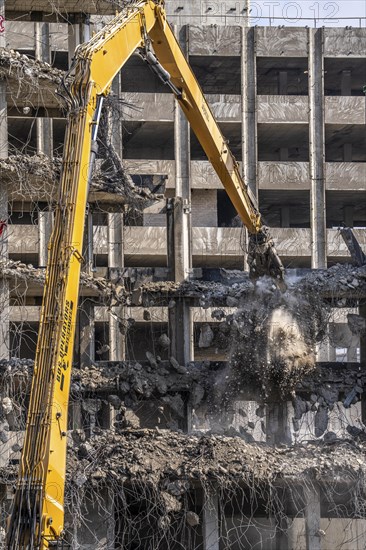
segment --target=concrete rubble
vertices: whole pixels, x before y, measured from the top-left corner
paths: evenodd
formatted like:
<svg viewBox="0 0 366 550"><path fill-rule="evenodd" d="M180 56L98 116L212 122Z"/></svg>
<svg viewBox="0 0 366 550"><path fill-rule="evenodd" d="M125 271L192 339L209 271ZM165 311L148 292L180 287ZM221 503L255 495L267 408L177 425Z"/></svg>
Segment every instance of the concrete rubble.
<svg viewBox="0 0 366 550"><path fill-rule="evenodd" d="M127 294L122 284L115 284L108 280L102 277L97 278L90 275L83 271L80 276L80 281L81 287L85 290L93 291L103 304L109 306L113 306L126 303ZM0 278L2 277L13 281L15 285L21 281L25 283L30 282L43 286L45 281L45 269L40 268L36 268L30 264L24 264L23 262L10 260L0 260Z"/></svg>
<svg viewBox="0 0 366 550"><path fill-rule="evenodd" d="M342 542L323 542L325 517L348 520L362 544L365 519L366 432L365 411L366 267L338 264L325 270L303 268L344 260L347 250L338 243L334 226L343 219L358 228L365 219L357 200L363 191L363 168L356 145L363 110L360 94L352 84L357 64L364 58L362 29L317 29L238 26L235 16L223 26L210 7L204 15L196 2L188 1L177 7L167 1L173 21L208 95L209 103L242 162L253 196L258 192L261 213L274 229L285 265L298 266L286 273L287 291L281 293L273 280L263 277L254 284L243 271L217 268L222 265L242 268L247 240L211 169L173 107L173 98L144 72L138 58L132 57L104 103L98 134L98 151L88 201L99 231L96 238L88 231L88 255L97 267L94 274L81 272L81 312L77 324L69 409L66 508L66 531L73 547L87 550L113 548L296 548L342 548ZM10 155L0 160L0 176L4 186L4 226L7 214L21 205L28 216L20 222L26 226L34 208L53 210L57 201L62 162L59 154L67 109L61 90L72 82L72 75L11 49L0 48L0 72L10 142L1 144ZM16 249L10 233L0 261L0 283L5 313L0 328L10 334L0 361L0 470L3 520L7 513L10 490L16 481L35 361L11 355L34 357L38 312L46 271L18 258L24 254L43 265L47 256L44 235L51 230L48 212L33 232L32 250ZM18 15L22 25L31 24L37 57L53 58L64 29L59 60L66 65L75 43L90 31L84 2L79 14L62 14L45 10ZM331 316L337 308L353 308L336 323ZM236 129L240 126L254 138L241 143ZM348 124L352 135L343 143L339 128ZM19 137L33 121L25 144ZM142 235L147 257L134 235ZM327 144L320 142L327 123ZM346 486L349 500L338 496ZM175 207L165 212L163 199ZM312 501L306 495L310 490L317 495ZM302 521L304 533L295 531ZM100 26L99 15L91 23Z"/></svg>
<svg viewBox="0 0 366 550"><path fill-rule="evenodd" d="M342 473L346 478L347 472L366 472L365 446L361 443L356 443L352 440L340 442L336 445L323 443L289 448L274 448L264 445L247 444L242 439L223 436L192 436L161 430L127 430L120 434L100 433L89 441L90 451L82 457L85 462L79 460L80 445L76 444L70 449L70 481L76 471L90 470L90 478L107 477L115 472L121 480L134 476L157 483L168 477L195 480L214 479L224 484L225 480L250 481L292 479L304 476L310 478L317 475L336 476Z"/></svg>
<svg viewBox="0 0 366 550"><path fill-rule="evenodd" d="M235 283L229 278L227 282L215 282L194 280L177 283L169 281L159 282L151 282L141 285L141 293L149 295L152 305L155 297L168 296L172 298L177 298L181 296L198 300L200 306L206 309L215 305L219 306L234 307L240 306L240 302L253 293L255 284L242 274L241 277L237 276ZM347 264L338 264L326 270L318 270L299 276L292 277L286 281L290 292L294 295L303 295L304 293L308 296L324 298L337 304L338 299L363 297L366 293L366 266L358 267ZM276 288L270 280L262 284L271 293L276 292Z"/></svg>
<svg viewBox="0 0 366 550"><path fill-rule="evenodd" d="M0 48L0 76L3 78L7 78L16 79L21 87L25 83L23 82L32 81L34 86L43 87L49 82L57 86L60 84L65 73L61 70L55 68L46 62L32 59L26 55L15 50L4 48Z"/></svg>
<svg viewBox="0 0 366 550"><path fill-rule="evenodd" d="M58 192L58 186L62 164L61 159L56 157L51 160L45 154L39 153L35 155L12 155L4 159L0 159L0 174L7 185L10 199L17 200L21 199L26 200L46 200L51 203L56 200ZM108 193L112 195L109 200L114 200L119 197L123 203L131 203L137 208L142 208L160 198L147 189L137 187L129 176L123 172L123 178L115 176L113 172L101 171L100 161L93 175L89 198L90 202L96 202L102 198L108 202Z"/></svg>

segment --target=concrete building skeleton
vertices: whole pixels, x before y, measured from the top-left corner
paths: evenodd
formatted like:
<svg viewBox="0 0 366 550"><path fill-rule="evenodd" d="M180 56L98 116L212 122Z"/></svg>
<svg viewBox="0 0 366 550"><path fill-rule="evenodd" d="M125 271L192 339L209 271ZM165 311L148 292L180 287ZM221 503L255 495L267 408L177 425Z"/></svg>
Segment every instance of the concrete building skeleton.
<svg viewBox="0 0 366 550"><path fill-rule="evenodd" d="M225 375L231 349L219 324L244 304L250 283L246 279L246 236L219 181L168 90L149 71L138 56L133 56L115 81L103 137L123 161L126 189L116 185L108 147L102 148L86 217L85 257L70 414L70 469L67 529L73 548L183 548L213 550L232 548L353 550L364 548L366 539L364 476L366 469L363 448L365 409L363 389L366 354L365 316L366 278L363 269L341 267L351 260L337 228L343 224L352 227L362 247L366 246L366 154L365 139L366 29L360 28L249 27L246 3L227 2L219 15L209 2L167 0L167 13L212 108L273 233L279 253L294 282L310 276L310 284L331 309L326 334L317 347L317 375L300 383L290 397L264 400L259 390L243 392L233 405L225 434L211 435L215 428L207 408L211 379ZM2 0L0 6L5 18L5 33L0 34L0 136L1 220L7 221L7 229L1 236L1 379L0 465L2 484L2 515L5 519L21 445L26 390L34 356L45 265L65 127L65 110L56 90L77 46L114 13L116 6L110 1L54 3L43 0ZM191 457L168 472L169 448L174 465L176 447ZM248 461L241 476L236 476L235 463ZM314 270L333 269L323 280ZM276 443L283 451L260 451ZM349 322L350 318L360 323L358 332ZM103 446L111 452L108 459L100 450ZM124 464L123 475L114 465Z"/></svg>

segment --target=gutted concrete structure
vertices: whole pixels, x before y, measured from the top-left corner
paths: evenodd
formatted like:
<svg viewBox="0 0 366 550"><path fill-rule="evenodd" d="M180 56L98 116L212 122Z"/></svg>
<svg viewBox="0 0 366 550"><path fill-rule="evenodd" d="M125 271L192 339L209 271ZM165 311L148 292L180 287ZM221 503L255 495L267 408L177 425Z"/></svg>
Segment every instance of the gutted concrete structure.
<svg viewBox="0 0 366 550"><path fill-rule="evenodd" d="M365 453L366 269L350 265L353 261L337 229L344 224L352 228L362 247L366 246L366 198L365 96L366 70L365 29L250 27L245 3L225 2L225 14L207 2L167 0L167 12L182 46L269 225L287 272L288 292L281 297L270 280L253 287L246 274L246 234L219 181L168 90L149 71L138 56L132 56L113 85L100 136L100 153L89 198L70 411L67 514L66 533L73 549L188 549L361 550L366 542ZM20 455L37 335L49 236L51 232L66 122L63 100L55 92L69 67L75 47L112 16L119 3L30 0L1 1L6 33L0 33L0 221L7 223L1 234L0 389L1 393L0 456L2 518L6 518ZM283 327L273 320L277 310L291 312ZM299 333L304 340L304 351L292 350Z"/></svg>

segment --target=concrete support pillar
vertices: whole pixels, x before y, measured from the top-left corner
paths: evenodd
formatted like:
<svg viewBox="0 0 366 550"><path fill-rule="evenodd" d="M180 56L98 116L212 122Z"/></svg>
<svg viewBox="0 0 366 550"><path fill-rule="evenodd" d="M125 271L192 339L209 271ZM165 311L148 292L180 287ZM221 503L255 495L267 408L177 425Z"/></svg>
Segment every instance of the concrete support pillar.
<svg viewBox="0 0 366 550"><path fill-rule="evenodd" d="M40 210L38 220L39 246L39 267L46 267L47 263L48 255L48 245L52 230L52 212L48 210Z"/></svg>
<svg viewBox="0 0 366 550"><path fill-rule="evenodd" d="M204 496L203 519L203 550L219 550L220 537L219 532L219 510L217 490L213 487L209 487L205 492Z"/></svg>
<svg viewBox="0 0 366 550"><path fill-rule="evenodd" d="M168 226L167 230L168 246L168 260L172 278L177 282L182 282L189 277L192 266L191 235L191 199L190 176L190 132L189 125L177 102L175 108L174 137L176 181L175 200L171 202L172 208L167 217ZM192 343L193 325L191 309L184 299L176 301L175 306L169 309L169 328L171 343L171 355L175 357L180 364L185 365L193 359L193 348ZM187 27L175 30L183 50L188 56L187 45Z"/></svg>
<svg viewBox="0 0 366 550"><path fill-rule="evenodd" d="M256 72L255 49L255 28L242 27L242 59L241 63L242 69L242 144L243 166L243 177L253 196L257 198L258 194L257 183L257 126L256 119L257 115L256 110Z"/></svg>
<svg viewBox="0 0 366 550"><path fill-rule="evenodd" d="M313 485L305 487L304 491L305 493L305 519L306 541L306 550L321 550L320 519L321 521L320 496L319 488Z"/></svg>
<svg viewBox="0 0 366 550"><path fill-rule="evenodd" d="M124 266L123 241L123 213L108 213L108 264L110 268L115 268L121 270ZM125 336L120 331L121 322L124 318L124 310L123 305L110 309L109 316L109 335L110 357L110 361L121 361L125 360L126 349L125 346Z"/></svg>
<svg viewBox="0 0 366 550"><path fill-rule="evenodd" d="M366 331L365 331L361 334L360 339L360 358L363 369L366 369ZM363 317L366 322L366 301L365 301L359 305L359 315Z"/></svg>
<svg viewBox="0 0 366 550"><path fill-rule="evenodd" d="M76 47L80 44L86 42L90 39L90 16L86 14L80 14L70 15L68 17L69 24L68 25L68 41L69 63L70 68L72 61Z"/></svg>
<svg viewBox="0 0 366 550"><path fill-rule="evenodd" d="M123 213L116 212L108 214L108 264L109 268L115 268L122 271L124 264L124 249L123 245L124 225L124 218ZM109 334L110 356L110 361L123 361L126 357L126 348L125 335L121 332L120 328L125 317L124 306L120 306L112 308L109 314ZM109 125L111 129L112 143L117 154L122 160L123 154L122 131L122 125L121 118L117 112L111 111ZM112 93L117 98L121 98L121 84L120 75L117 75L112 84ZM122 285L123 280L121 276L120 280Z"/></svg>
<svg viewBox="0 0 366 550"><path fill-rule="evenodd" d="M309 29L309 127L310 141L309 145L310 159L311 193L311 237L312 259L312 268L326 268L327 262L326 225L325 194L325 172L324 168L325 150L324 123L324 97L323 93L324 87L323 29Z"/></svg>
<svg viewBox="0 0 366 550"><path fill-rule="evenodd" d="M94 270L94 237L93 214L89 204L88 204L85 220L84 244L85 270L92 277Z"/></svg>
<svg viewBox="0 0 366 550"><path fill-rule="evenodd" d="M122 269L124 266L123 243L123 233L124 229L123 218L123 213L118 212L108 213L108 267L113 268Z"/></svg>
<svg viewBox="0 0 366 550"><path fill-rule="evenodd" d="M290 421L288 413L288 405L286 401L276 402L277 403L271 402L267 403L266 408L266 430L267 442L271 445L288 444L291 442L290 427Z"/></svg>
<svg viewBox="0 0 366 550"><path fill-rule="evenodd" d="M36 119L37 133L37 152L42 153L52 158L53 154L53 130L52 119L47 117L39 117ZM37 21L34 23L35 29L35 59L49 63L51 62L50 34L49 36L49 24L41 21Z"/></svg>
<svg viewBox="0 0 366 550"><path fill-rule="evenodd" d="M0 359L9 359L9 290L8 281L0 278ZM4 159L8 157L8 136L7 113L6 88L6 81L0 78L0 158ZM8 222L8 197L7 188L4 182L0 182L0 222ZM8 256L8 245L7 230L5 228L0 236L0 258L5 260ZM0 0L0 15L5 18L5 0ZM6 47L5 33L0 33L0 47Z"/></svg>
<svg viewBox="0 0 366 550"><path fill-rule="evenodd" d="M248 27L246 23L242 28L241 41L241 72L242 76L241 91L242 113L242 175L244 180L252 194L256 199L258 196L257 183L257 134L256 111L256 82L255 29ZM246 252L244 252L244 270L249 271ZM245 228L245 243L248 243L248 233Z"/></svg>
<svg viewBox="0 0 366 550"><path fill-rule="evenodd" d="M334 346L331 345L328 335L317 347L317 362L335 362L336 360L336 354Z"/></svg>
<svg viewBox="0 0 366 550"><path fill-rule="evenodd" d="M89 366L95 359L95 327L94 306L91 300L84 299L79 308L80 344L80 366L82 367Z"/></svg>

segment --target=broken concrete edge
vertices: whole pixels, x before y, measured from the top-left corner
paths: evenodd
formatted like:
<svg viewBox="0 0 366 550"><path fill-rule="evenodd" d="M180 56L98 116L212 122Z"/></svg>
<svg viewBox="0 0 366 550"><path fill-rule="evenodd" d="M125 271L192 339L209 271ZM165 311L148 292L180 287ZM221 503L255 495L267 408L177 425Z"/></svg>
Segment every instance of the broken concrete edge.
<svg viewBox="0 0 366 550"><path fill-rule="evenodd" d="M239 307L241 299L256 291L256 285L243 274L242 281L227 284L219 282L200 281L194 280L178 283L170 281L149 282L141 284L139 290L143 301L147 306L149 298L153 306L154 299L188 297L199 299L199 305L205 309L212 306L212 301L217 305L229 307ZM300 277L287 280L288 292L297 295L311 295L326 299L331 303L336 303L343 299L366 299L366 266L358 267L347 264L337 264L326 270L317 270L313 272L307 273ZM275 285L268 279L263 278L259 285L267 284L270 293L277 292Z"/></svg>
<svg viewBox="0 0 366 550"><path fill-rule="evenodd" d="M24 155L11 155L5 159L0 159L0 174L3 181L8 187L9 201L20 199L33 201L46 200L51 203L57 200L58 186L62 165L62 158L50 158L44 154ZM122 198L124 204L130 204L141 209L156 201L161 199L161 195L155 195L149 189L136 187L130 176L125 172L121 178L117 178L112 174L108 176L102 170L99 162L97 162L92 181L90 197L96 202L100 201L102 196L104 202L108 200L113 203L117 198Z"/></svg>
<svg viewBox="0 0 366 550"><path fill-rule="evenodd" d="M124 305L127 299L128 293L121 284L115 284L105 278L99 277L94 277L85 272L81 272L80 277L80 284L82 289L87 289L93 291L101 300L104 305L112 307L118 305ZM42 268L36 268L32 265L21 262L8 259L0 259L0 276L9 280L21 280L25 282L33 282L40 286L44 286L46 269Z"/></svg>
<svg viewBox="0 0 366 550"><path fill-rule="evenodd" d="M212 393L217 379L228 368L229 362L192 362L178 372L170 361L158 361L154 359L156 366L151 361L97 362L85 368L73 368L71 392L76 396L89 392L99 392L101 396L109 394L130 395L137 399L166 396L169 392L180 392L190 394L193 407L197 407L206 399L214 399ZM356 388L358 395L357 402L362 394L362 388L366 382L366 373L361 372L357 364L350 366L323 366L319 363L312 373L298 383L295 391L285 397L294 403L296 417L296 407L306 412L314 409L313 405L318 403L318 407L331 408ZM30 359L21 359L0 360L0 381L2 382L9 376L22 382L25 394L29 394L34 361ZM255 388L248 388L248 394L241 394L240 399L250 399ZM257 389L258 402L264 402ZM278 395L274 401L278 402Z"/></svg>
<svg viewBox="0 0 366 550"><path fill-rule="evenodd" d="M96 434L87 440L79 430L69 433L67 482L70 487L110 485L116 482L150 484L179 498L196 486L214 482L223 487L237 484L248 488L261 483L280 487L283 483L330 482L334 485L335 481L354 484L366 475L366 444L362 442L355 443L352 439L333 442L316 442L289 447L273 447L266 444L246 443L242 438L219 435L188 435L167 430L152 429L124 430L120 433L98 429ZM16 467L0 468L0 480L5 483L16 477Z"/></svg>
<svg viewBox="0 0 366 550"><path fill-rule="evenodd" d="M48 81L56 86L60 84L66 72L55 68L46 62L32 59L26 55L15 50L4 48L0 48L0 77L9 79L10 78L15 79L20 86L26 83L30 83L34 84L35 79L44 81ZM43 82L39 84L45 84ZM61 97L59 101L61 102Z"/></svg>

